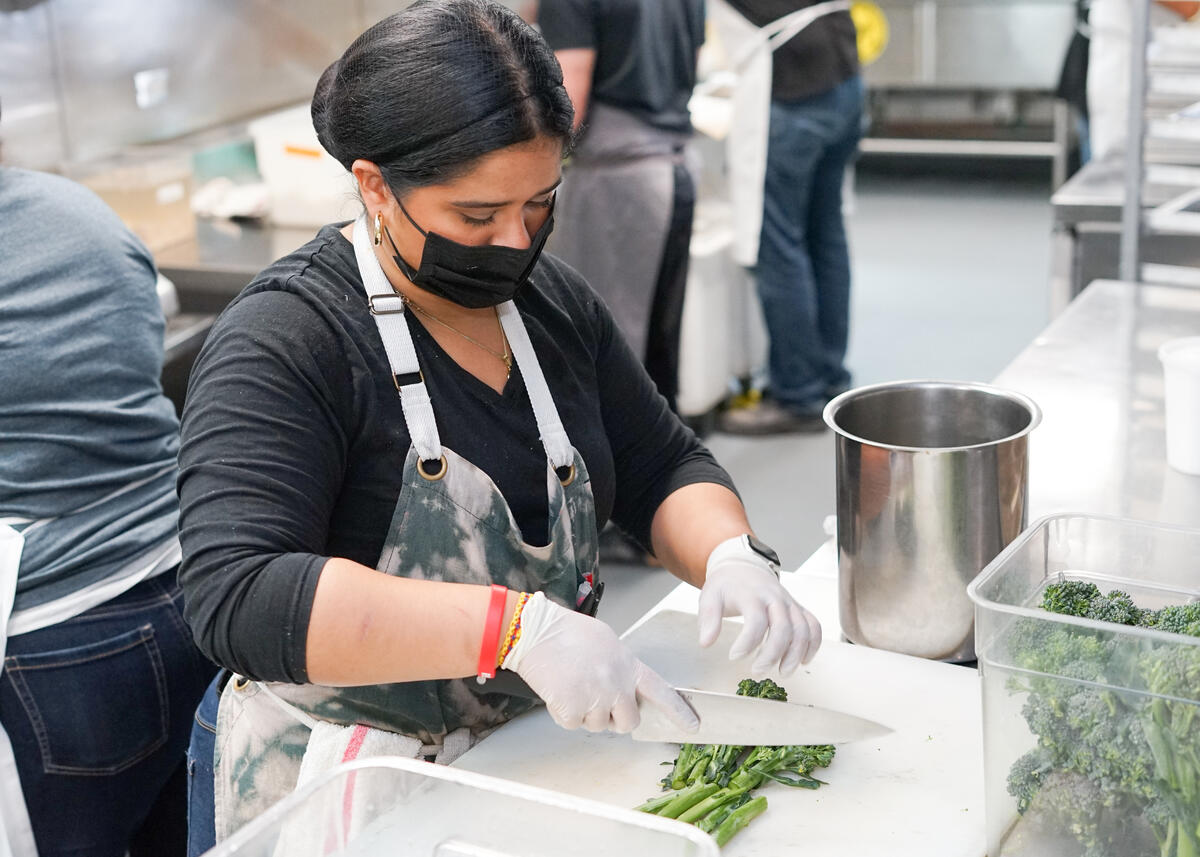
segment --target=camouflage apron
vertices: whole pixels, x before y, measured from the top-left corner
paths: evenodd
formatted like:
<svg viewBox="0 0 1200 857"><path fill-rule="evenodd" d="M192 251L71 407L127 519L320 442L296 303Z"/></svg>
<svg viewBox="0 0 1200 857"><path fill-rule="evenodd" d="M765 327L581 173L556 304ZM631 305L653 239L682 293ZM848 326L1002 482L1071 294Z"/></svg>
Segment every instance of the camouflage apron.
<svg viewBox="0 0 1200 857"><path fill-rule="evenodd" d="M404 466L403 484L376 569L395 576L486 585L495 582L515 590L541 591L558 604L575 608L597 582L598 556L594 502L584 462L567 437L517 308L510 302L499 307L500 320L528 391L547 457L548 545L535 546L525 543L508 504L487 474L440 443L432 406L400 301L373 254L364 216L354 226L354 247L369 306L384 343L412 441ZM350 726L361 724L398 734L388 753L430 756L445 764L501 724L534 705L530 700L488 691L473 678L400 683L345 688L252 682L235 676L221 696L214 758L217 837L221 840L295 789L316 721Z"/></svg>

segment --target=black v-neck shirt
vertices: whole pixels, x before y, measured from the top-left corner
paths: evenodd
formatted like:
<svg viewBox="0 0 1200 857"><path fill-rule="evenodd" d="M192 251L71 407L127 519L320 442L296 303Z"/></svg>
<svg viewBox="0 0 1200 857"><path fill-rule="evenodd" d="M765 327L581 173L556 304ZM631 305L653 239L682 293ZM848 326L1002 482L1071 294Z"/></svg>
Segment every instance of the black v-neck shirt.
<svg viewBox="0 0 1200 857"><path fill-rule="evenodd" d="M309 616L319 571L328 557L342 557L375 567L397 502L410 438L379 333L369 311L351 244L334 225L323 228L312 241L267 268L230 304L216 322L193 369L183 418L180 460L180 531L184 555L179 577L186 593L186 614L201 647L211 659L243 675L265 680L306 681L305 648ZM647 546L652 518L665 496L690 483L711 482L733 487L728 475L672 412L619 334L605 305L571 267L545 254L516 301L568 436L585 461L594 493L598 527L611 519ZM546 459L519 364L500 394L458 366L410 312L406 317L429 391L442 443L487 473L505 497L527 542L543 545L547 539Z"/></svg>

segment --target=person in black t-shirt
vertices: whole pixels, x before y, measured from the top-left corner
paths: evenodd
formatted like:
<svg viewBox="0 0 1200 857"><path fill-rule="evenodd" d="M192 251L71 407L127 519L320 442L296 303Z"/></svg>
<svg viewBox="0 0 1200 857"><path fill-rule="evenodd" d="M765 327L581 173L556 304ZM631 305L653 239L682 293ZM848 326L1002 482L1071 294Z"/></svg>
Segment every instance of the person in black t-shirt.
<svg viewBox="0 0 1200 857"><path fill-rule="evenodd" d="M844 365L849 325L850 261L842 213L842 187L846 165L856 151L861 134L863 96L854 23L847 12L834 12L821 17L775 51L762 230L755 273L769 339L767 394L760 404L724 413L718 427L732 433L757 434L824 430L821 412L828 400L849 387L850 375ZM815 5L819 0L727 0L755 25L763 26L801 8Z"/></svg>
<svg viewBox="0 0 1200 857"><path fill-rule="evenodd" d="M557 215L559 224L551 249L583 274L610 306L623 334L674 411L678 389L680 334L696 193L693 179L684 161L684 149L691 132L688 102L695 84L697 55L704 38L704 0L540 0L537 22L563 68L564 83L576 110L576 127L582 131L561 193Z"/></svg>
<svg viewBox="0 0 1200 857"><path fill-rule="evenodd" d="M678 576L700 588L699 642L714 643L724 616L744 616L745 627L729 654L753 657L753 670L791 672L816 653L820 624L780 585L772 552L756 541L727 475L664 404L602 303L573 269L540 251L550 232L572 110L557 62L546 43L511 11L489 0L423 0L369 28L322 76L312 102L313 120L321 144L354 175L365 210L353 224L334 224L260 274L221 315L196 362L183 419L179 488L187 618L203 651L240 677L219 694L215 799L194 788L192 819L217 819L192 842L228 835L330 761L369 745L449 760L539 698L564 728L629 731L639 722L638 701L658 707L686 730L696 715L668 683L635 658L595 612L599 591L596 532L612 516ZM192 760L212 758L212 733L196 732ZM358 782L353 800L370 798L369 784ZM353 737L373 729L389 733L373 741Z"/></svg>

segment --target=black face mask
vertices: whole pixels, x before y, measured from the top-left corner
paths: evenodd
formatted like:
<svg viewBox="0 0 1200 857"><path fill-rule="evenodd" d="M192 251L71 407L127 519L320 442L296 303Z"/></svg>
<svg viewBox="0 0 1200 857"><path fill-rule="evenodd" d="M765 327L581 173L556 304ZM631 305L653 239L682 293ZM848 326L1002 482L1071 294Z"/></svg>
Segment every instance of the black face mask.
<svg viewBox="0 0 1200 857"><path fill-rule="evenodd" d="M417 271L403 259L389 232L384 229L395 253L393 258L398 268L413 284L463 307L476 308L496 306L512 299L528 279L553 228L553 207L545 222L532 238L529 248L520 249L491 245L463 245L435 233L423 230L400 204L402 211L412 224L426 238L420 266Z"/></svg>

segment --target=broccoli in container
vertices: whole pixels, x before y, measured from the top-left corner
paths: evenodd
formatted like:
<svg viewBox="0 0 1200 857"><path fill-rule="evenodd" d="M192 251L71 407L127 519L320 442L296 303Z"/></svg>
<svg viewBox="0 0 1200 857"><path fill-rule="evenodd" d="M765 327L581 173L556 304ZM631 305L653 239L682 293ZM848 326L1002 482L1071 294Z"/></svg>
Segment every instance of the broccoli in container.
<svg viewBox="0 0 1200 857"><path fill-rule="evenodd" d="M1124 637L1078 625L1019 619L1009 629L1006 642L1010 663L1021 672L1009 681L1009 690L1027 694L1021 714L1038 743L1012 765L1007 781L1027 834L1041 832L1047 854L1088 857L1200 857L1200 679L1200 647ZM1200 603L1143 610L1124 591L1103 592L1091 582L1067 580L1045 588L1041 608L1057 614L1200 637Z"/></svg>

